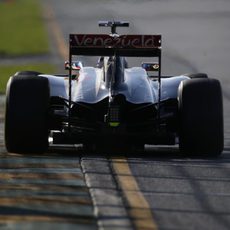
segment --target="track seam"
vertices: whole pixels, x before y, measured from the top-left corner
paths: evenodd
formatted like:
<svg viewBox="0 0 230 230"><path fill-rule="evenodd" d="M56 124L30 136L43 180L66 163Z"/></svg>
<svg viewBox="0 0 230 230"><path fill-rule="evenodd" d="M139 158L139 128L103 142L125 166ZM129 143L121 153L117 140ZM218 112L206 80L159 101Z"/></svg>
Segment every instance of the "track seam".
<svg viewBox="0 0 230 230"><path fill-rule="evenodd" d="M82 170L84 174L85 179L92 201L94 209L94 214L97 219L97 225L99 230L108 230L112 229L123 230L130 230L135 229L131 221L124 203L122 191L120 190L113 172L113 168L111 166L111 160L104 158L107 165L108 165L108 169L107 173L112 176L110 182L113 186L109 186L103 185L99 187L94 184L95 177L92 176L93 172L91 172L92 167L97 167L97 164L93 163L91 159L81 159L81 164ZM107 198L103 197L101 202L101 198L98 199L98 190L102 197L103 193L107 194L111 200ZM103 178L98 177L98 184L103 183ZM107 212L103 209L106 207L110 207L111 210ZM93 165L87 167L87 161L92 163ZM113 190L117 192L109 194L109 192ZM116 207L118 208L116 211Z"/></svg>

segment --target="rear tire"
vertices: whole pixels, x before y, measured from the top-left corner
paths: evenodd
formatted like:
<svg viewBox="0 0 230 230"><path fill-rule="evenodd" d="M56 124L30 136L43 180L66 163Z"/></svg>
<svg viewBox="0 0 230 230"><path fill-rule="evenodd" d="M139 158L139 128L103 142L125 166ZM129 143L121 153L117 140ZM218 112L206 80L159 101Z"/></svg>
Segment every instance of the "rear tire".
<svg viewBox="0 0 230 230"><path fill-rule="evenodd" d="M20 72L16 72L14 76L36 76L42 74L42 73L35 71L18 71Z"/></svg>
<svg viewBox="0 0 230 230"><path fill-rule="evenodd" d="M5 129L5 142L6 148L8 152L25 153L29 153L34 152L38 153L45 152L48 147L48 117L49 95L49 83L47 78L39 77L35 75L16 75L18 76L11 77L7 84L6 101Z"/></svg>
<svg viewBox="0 0 230 230"><path fill-rule="evenodd" d="M209 76L205 73L197 73L193 74L185 74L185 76L187 76L191 78L192 79L207 79L208 77Z"/></svg>
<svg viewBox="0 0 230 230"><path fill-rule="evenodd" d="M195 79L189 80L182 81L180 85L178 90L179 110L179 145L181 152L187 154L191 154L195 155L200 154L208 156L216 156L220 155L223 149L223 142L224 138L223 129L223 110L222 93L220 84L218 80L212 79Z"/></svg>

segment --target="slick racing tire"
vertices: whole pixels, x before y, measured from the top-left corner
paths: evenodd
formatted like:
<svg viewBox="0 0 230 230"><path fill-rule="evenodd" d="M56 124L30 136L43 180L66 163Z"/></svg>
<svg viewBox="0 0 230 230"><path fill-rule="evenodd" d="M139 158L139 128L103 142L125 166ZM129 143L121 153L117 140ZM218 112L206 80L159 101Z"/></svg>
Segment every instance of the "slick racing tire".
<svg viewBox="0 0 230 230"><path fill-rule="evenodd" d="M18 71L20 72L16 72L14 76L36 76L42 74L42 73L35 71Z"/></svg>
<svg viewBox="0 0 230 230"><path fill-rule="evenodd" d="M200 155L210 156L214 157L220 155L223 149L223 142L224 138L223 129L223 113L222 92L220 84L218 80L212 79L196 79L192 80L188 80L182 81L178 89L179 111L179 145L181 152L185 154L196 155Z"/></svg>
<svg viewBox="0 0 230 230"><path fill-rule="evenodd" d="M192 79L198 79L203 78L204 79L208 78L208 75L205 73L197 73L193 74L185 74L185 76L187 76L191 78Z"/></svg>
<svg viewBox="0 0 230 230"><path fill-rule="evenodd" d="M49 95L49 83L47 78L39 77L32 75L19 75L10 78L7 85L6 98L5 130L5 142L6 148L8 152L25 153L38 153L45 152L48 147L48 117Z"/></svg>

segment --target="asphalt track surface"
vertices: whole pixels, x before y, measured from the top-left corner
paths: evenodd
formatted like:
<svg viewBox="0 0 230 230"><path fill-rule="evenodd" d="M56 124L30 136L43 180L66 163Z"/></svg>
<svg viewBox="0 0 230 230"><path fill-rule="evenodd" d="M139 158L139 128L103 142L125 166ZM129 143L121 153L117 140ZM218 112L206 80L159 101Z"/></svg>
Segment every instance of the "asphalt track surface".
<svg viewBox="0 0 230 230"><path fill-rule="evenodd" d="M57 43L63 50L58 53L63 57L66 55L63 40L68 40L68 33L96 33L107 32L106 28L102 30L97 27L97 21L103 19L117 19L128 20L132 23L130 29L120 29L121 33L149 34L160 33L163 37L163 73L173 75L194 72L206 72L210 76L220 80L223 88L225 123L225 147L222 156L216 159L208 158L196 158L182 157L176 147L157 147L147 146L144 153L137 154L127 153L116 155L110 153L104 154L81 153L74 147L57 149L53 148L49 153L39 156L33 154L29 156L5 153L3 144L1 144L0 197L0 229L35 229L43 227L45 229L99 229L165 229L169 230L188 229L230 229L230 120L229 116L230 108L229 78L230 50L230 2L226 0L197 0L189 1L175 0L171 1L103 0L99 1L87 0L83 1L75 0L50 0L44 1L46 9L52 9L52 15L47 15L47 22L53 21L56 33L63 36Z"/></svg>

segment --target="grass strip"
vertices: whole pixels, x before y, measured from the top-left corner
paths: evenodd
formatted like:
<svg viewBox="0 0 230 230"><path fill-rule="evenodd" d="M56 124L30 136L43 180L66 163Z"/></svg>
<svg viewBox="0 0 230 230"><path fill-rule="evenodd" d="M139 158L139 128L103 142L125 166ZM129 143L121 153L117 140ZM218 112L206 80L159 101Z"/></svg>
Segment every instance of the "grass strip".
<svg viewBox="0 0 230 230"><path fill-rule="evenodd" d="M26 55L43 54L49 52L49 47L47 35L46 31L42 17L42 10L40 4L38 0L6 0L4 1L0 1L0 35L1 33L0 42L0 56L15 56Z"/></svg>

